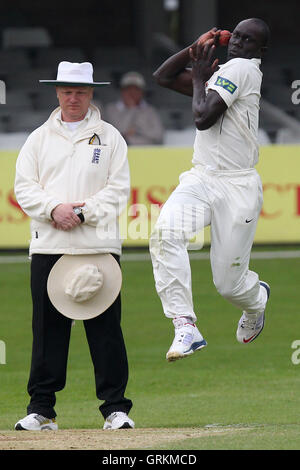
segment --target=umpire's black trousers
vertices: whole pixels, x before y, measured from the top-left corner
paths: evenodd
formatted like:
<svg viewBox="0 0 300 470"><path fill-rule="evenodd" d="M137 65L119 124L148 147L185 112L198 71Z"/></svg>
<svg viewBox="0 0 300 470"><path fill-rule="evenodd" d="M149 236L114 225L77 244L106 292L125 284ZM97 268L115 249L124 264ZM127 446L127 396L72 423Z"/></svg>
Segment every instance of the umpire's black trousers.
<svg viewBox="0 0 300 470"><path fill-rule="evenodd" d="M66 379L67 363L72 320L64 316L56 310L50 301L47 292L47 280L51 269L61 255L33 254L31 264L31 288L33 307L33 318L32 322L33 336L33 341L31 367L28 385L28 392L31 398L27 410L28 414L37 413L49 418L53 418L57 415L54 409L56 399L55 393L65 387ZM119 296L109 309L97 317L84 321L85 330L94 367L97 397L104 402L99 408L104 418L114 411L123 411L128 413L132 406L132 402L124 397L125 390L128 378L128 365L126 351L120 323L121 317L121 300ZM118 262L120 257L114 255Z"/></svg>

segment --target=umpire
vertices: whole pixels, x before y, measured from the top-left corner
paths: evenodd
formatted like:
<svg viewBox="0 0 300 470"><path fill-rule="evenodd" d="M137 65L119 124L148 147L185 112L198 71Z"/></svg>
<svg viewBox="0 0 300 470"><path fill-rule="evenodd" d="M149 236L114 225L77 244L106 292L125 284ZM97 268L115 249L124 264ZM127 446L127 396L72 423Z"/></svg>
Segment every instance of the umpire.
<svg viewBox="0 0 300 470"><path fill-rule="evenodd" d="M99 109L91 103L94 87L107 85L107 82L94 82L92 63L72 63L64 61L58 65L57 80L39 80L46 85L55 86L59 105L45 123L31 133L21 150L16 163L15 193L18 203L31 220L31 239L29 253L31 257L31 290L33 306L33 339L32 358L28 389L30 400L27 410L27 416L16 423L15 430L58 430L55 410L56 392L65 388L67 361L72 320L59 312L48 297L47 282L51 270L63 255L71 255L77 258L81 255L94 255L95 259L100 255L109 253L119 262L121 247L118 226L118 215L126 207L130 190L130 181L126 142L117 129L102 120ZM124 395L128 379L128 362L121 327L121 302L119 293L111 306L101 314L83 321L94 367L97 398L104 401L99 408L105 420L104 429L134 428L134 422L127 416L133 404Z"/></svg>

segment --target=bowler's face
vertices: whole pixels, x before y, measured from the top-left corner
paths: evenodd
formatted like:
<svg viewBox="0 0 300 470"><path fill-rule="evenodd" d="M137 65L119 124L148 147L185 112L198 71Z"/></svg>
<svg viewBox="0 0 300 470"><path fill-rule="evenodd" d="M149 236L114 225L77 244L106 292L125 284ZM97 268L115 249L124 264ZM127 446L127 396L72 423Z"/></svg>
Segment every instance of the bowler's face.
<svg viewBox="0 0 300 470"><path fill-rule="evenodd" d="M245 20L239 23L234 30L231 36L228 46L228 60L235 58L243 58L250 59L256 57L261 57L261 48L262 40L261 33L253 21L249 20Z"/></svg>
<svg viewBox="0 0 300 470"><path fill-rule="evenodd" d="M85 116L88 110L91 100L93 96L93 88L88 86L87 87L73 86L57 86L56 89L58 101L61 108L62 116L62 120L68 122L74 122L82 120Z"/></svg>

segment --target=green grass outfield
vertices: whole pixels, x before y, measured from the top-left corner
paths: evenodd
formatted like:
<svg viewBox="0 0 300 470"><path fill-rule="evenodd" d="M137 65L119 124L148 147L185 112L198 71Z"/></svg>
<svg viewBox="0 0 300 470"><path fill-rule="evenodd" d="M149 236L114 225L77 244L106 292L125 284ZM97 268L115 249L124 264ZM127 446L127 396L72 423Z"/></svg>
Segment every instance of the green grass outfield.
<svg viewBox="0 0 300 470"><path fill-rule="evenodd" d="M238 432L210 435L155 448L157 449L300 449L300 365L292 363L292 343L300 338L300 292L299 285L300 259L252 259L250 267L260 273L260 278L271 284L271 296L268 304L264 331L256 341L246 346L236 343L235 332L240 313L217 293L213 285L209 260L191 260L192 265L195 309L198 315L198 325L209 346L190 357L174 363L167 363L165 359L166 352L173 339L172 322L163 316L160 303L155 291L150 261L123 261L123 315L122 322L129 360L130 374L126 395L132 399L134 404L131 414L138 428L167 428L242 429ZM1 307L0 320L0 339L6 344L6 364L0 364L0 430L11 430L17 420L25 415L28 398L26 390L31 354L31 302L29 288L29 262L0 264ZM93 370L82 323L77 321L72 331L66 388L57 394L56 410L60 429L102 428L103 420L98 411L99 403L95 395Z"/></svg>

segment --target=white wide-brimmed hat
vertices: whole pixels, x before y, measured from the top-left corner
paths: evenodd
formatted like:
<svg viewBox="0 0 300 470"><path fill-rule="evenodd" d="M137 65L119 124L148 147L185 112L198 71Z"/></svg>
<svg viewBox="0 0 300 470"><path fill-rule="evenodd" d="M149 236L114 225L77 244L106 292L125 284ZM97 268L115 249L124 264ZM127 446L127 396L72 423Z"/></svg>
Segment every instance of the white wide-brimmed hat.
<svg viewBox="0 0 300 470"><path fill-rule="evenodd" d="M93 68L92 64L88 62L78 63L74 63L63 61L58 64L57 79L55 80L39 80L39 82L50 85L63 86L90 86L94 87L101 86L110 85L111 82L93 82Z"/></svg>
<svg viewBox="0 0 300 470"><path fill-rule="evenodd" d="M98 316L110 307L117 297L120 291L122 283L122 275L120 267L118 263L112 255L108 254L93 254L89 255L62 255L54 265L51 270L48 278L47 287L49 299L57 310L65 316L74 320L87 320Z"/></svg>
<svg viewBox="0 0 300 470"><path fill-rule="evenodd" d="M120 83L120 87L123 88L133 85L143 90L145 89L146 83L144 78L139 72L133 71L132 71L125 73L122 77Z"/></svg>

